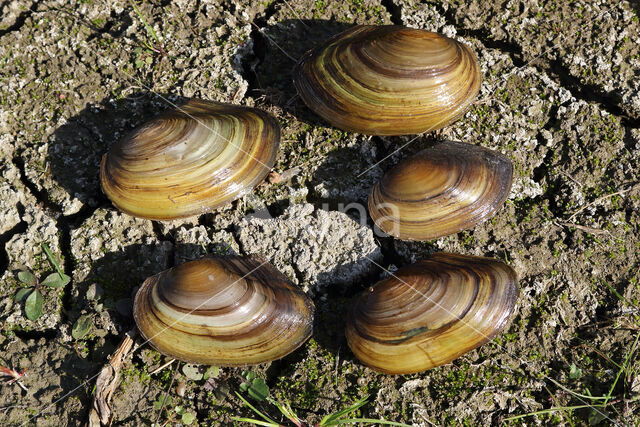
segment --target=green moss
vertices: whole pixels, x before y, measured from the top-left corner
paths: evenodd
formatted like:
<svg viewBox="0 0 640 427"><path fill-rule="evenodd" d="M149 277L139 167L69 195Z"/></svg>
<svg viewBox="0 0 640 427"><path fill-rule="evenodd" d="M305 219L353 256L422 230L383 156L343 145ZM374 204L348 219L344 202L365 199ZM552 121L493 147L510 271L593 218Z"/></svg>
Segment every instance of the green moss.
<svg viewBox="0 0 640 427"><path fill-rule="evenodd" d="M461 238L464 245L469 247L474 245L474 237L470 232L466 231L465 231L460 234L462 234Z"/></svg>
<svg viewBox="0 0 640 427"><path fill-rule="evenodd" d="M334 382L336 378L343 378L345 373L341 372L342 367L335 371L335 356L318 343L312 338L306 345L310 354L299 366L295 367L295 375L283 375L279 378L276 387L272 390L277 390L276 396L280 401L288 400L293 405L307 410L314 411L320 409L322 402L323 390L337 386ZM374 381L366 385L365 390L360 391L355 388L345 391L344 396L358 398L365 394L372 394L373 389L377 391L378 383Z"/></svg>
<svg viewBox="0 0 640 427"><path fill-rule="evenodd" d="M315 3L315 8L313 16L315 20L316 19L320 18L326 11L327 3L323 0L316 0Z"/></svg>
<svg viewBox="0 0 640 427"><path fill-rule="evenodd" d="M145 368L138 368L135 364L131 363L126 368L122 369L121 373L123 378L122 389L125 390L126 386L129 385L133 382L137 382L141 384L147 385L150 383L151 377ZM169 369L165 371L172 375L173 371Z"/></svg>

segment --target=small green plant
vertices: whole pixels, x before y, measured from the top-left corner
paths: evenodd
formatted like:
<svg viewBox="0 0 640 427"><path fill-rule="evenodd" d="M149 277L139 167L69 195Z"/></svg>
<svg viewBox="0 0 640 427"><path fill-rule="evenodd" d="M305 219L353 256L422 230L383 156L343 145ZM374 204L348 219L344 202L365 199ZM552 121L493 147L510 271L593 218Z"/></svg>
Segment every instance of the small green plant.
<svg viewBox="0 0 640 427"><path fill-rule="evenodd" d="M26 368L21 371L0 366L0 377L7 377L11 378L4 382L4 384L11 384L15 383L16 384L25 391L28 392L28 389L22 384L21 379L25 374Z"/></svg>
<svg viewBox="0 0 640 427"><path fill-rule="evenodd" d="M374 424L399 426L408 427L407 424L379 419L359 418L345 418L367 403L368 397L367 395L350 406L346 408L326 416L318 423L312 425L315 427L326 427L357 423ZM235 421L246 422L257 425L268 427L280 427L281 425L259 411L238 393L235 394L252 410L261 417L265 421L249 418L231 417ZM266 400L273 405L277 407L280 412L297 427L308 427L309 425L302 421L293 411L288 402L280 403L267 395Z"/></svg>
<svg viewBox="0 0 640 427"><path fill-rule="evenodd" d="M186 408L178 405L171 407L172 398L168 395L159 396L153 403L154 408L159 411L164 410L167 416L167 421L161 424L155 423L151 425L156 427L168 425L174 421L175 421L176 416L179 416L181 425L191 425L196 420L196 416L193 412L189 412Z"/></svg>
<svg viewBox="0 0 640 427"><path fill-rule="evenodd" d="M172 400L171 396L167 395L163 395L159 397L153 403L154 409L159 410L163 409L166 406L170 405Z"/></svg>
<svg viewBox="0 0 640 427"><path fill-rule="evenodd" d="M143 39L140 41L141 47L135 49L136 57L135 64L137 68L141 68L144 64L153 64L153 54L159 54L163 57L168 56L163 46L163 43L161 39L150 24L146 20L143 14L136 4L135 0L129 0L138 18L144 26L147 32L149 38L153 39L153 43Z"/></svg>
<svg viewBox="0 0 640 427"><path fill-rule="evenodd" d="M91 315L83 315L78 318L74 324L72 328L71 334L74 339L78 340L86 336L90 331L93 325L92 324Z"/></svg>
<svg viewBox="0 0 640 427"><path fill-rule="evenodd" d="M572 379L579 379L582 375L582 370L575 365L576 364L571 364L570 369L569 377Z"/></svg>
<svg viewBox="0 0 640 427"><path fill-rule="evenodd" d="M184 408L180 406L175 406L174 409L175 413L180 416L180 420L182 424L186 425L190 425L195 421L196 417L192 412L189 412Z"/></svg>
<svg viewBox="0 0 640 427"><path fill-rule="evenodd" d="M269 395L269 389L266 383L262 378L257 377L255 373L250 371L242 371L242 376L245 380L240 386L241 391L245 392L255 400L258 401L262 401L266 399Z"/></svg>
<svg viewBox="0 0 640 427"><path fill-rule="evenodd" d="M144 49L140 47L136 47L134 51L136 55L135 64L136 68L142 68L145 64L150 65L153 63L153 58L152 54L153 52L148 49Z"/></svg>
<svg viewBox="0 0 640 427"><path fill-rule="evenodd" d="M181 369L183 374L189 379L193 381L208 380L211 378L216 378L220 373L219 367L215 366L198 365L188 364L184 364Z"/></svg>
<svg viewBox="0 0 640 427"><path fill-rule="evenodd" d="M18 274L18 280L29 287L18 290L13 300L18 303L24 303L24 309L26 317L30 320L35 321L41 316L42 312L43 298L41 290L42 285L52 288L58 288L63 287L70 282L70 277L63 273L60 267L47 245L43 242L42 247L51 264L55 268L56 272L48 275L41 281L30 271L20 271Z"/></svg>
<svg viewBox="0 0 640 427"><path fill-rule="evenodd" d="M551 378L547 377L554 384L565 392L584 403L583 405L567 406L555 406L551 408L509 417L504 419L504 422L520 420L528 417L545 415L547 416L559 413L568 414L577 410L589 410L589 425L595 425L605 420L614 424L618 423L609 416L616 414L623 420L625 417L625 410L619 411L615 405L621 403L629 404L640 399L637 394L627 395L626 390L623 395L616 398L613 393L621 378L628 377L635 377L632 373L633 368L630 362L637 349L640 338L640 334L638 334L622 364L609 361L619 368L617 374L606 395L596 396L592 396L589 390L586 390L586 394L577 392L566 387ZM581 370L572 364L569 375L571 379L578 379L582 374Z"/></svg>

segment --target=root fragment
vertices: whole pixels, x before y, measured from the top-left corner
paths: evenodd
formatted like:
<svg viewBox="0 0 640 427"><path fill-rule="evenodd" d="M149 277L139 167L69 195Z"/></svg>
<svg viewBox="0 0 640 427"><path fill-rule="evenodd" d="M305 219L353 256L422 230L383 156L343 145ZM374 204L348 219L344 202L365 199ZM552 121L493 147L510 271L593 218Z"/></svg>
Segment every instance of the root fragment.
<svg viewBox="0 0 640 427"><path fill-rule="evenodd" d="M135 328L125 334L125 337L111 357L109 361L102 369L96 381L94 398L87 423L88 427L108 426L112 423L114 415L110 406L112 396L119 384L119 379L121 367L126 356L132 351L136 331Z"/></svg>

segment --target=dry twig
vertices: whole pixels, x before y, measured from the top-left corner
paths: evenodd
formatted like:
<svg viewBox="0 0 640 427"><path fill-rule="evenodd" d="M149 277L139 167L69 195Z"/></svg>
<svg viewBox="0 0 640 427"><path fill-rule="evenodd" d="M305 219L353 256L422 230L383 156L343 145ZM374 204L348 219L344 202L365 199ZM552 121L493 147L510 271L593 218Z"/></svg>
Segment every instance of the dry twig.
<svg viewBox="0 0 640 427"><path fill-rule="evenodd" d="M573 223L561 221L557 221L556 224L560 226L571 227L575 228L582 231L593 234L607 234L610 233L606 230L595 228L585 226Z"/></svg>
<svg viewBox="0 0 640 427"><path fill-rule="evenodd" d="M10 409L19 408L28 408L28 405L22 405L14 404L16 405L12 405L1 407L0 406L0 411L2 411L5 415Z"/></svg>
<svg viewBox="0 0 640 427"><path fill-rule="evenodd" d="M567 222L571 222L578 214L587 208L594 205L599 203L602 201L612 197L622 195L639 187L640 183L636 183L630 187L626 189L602 196L587 204L574 211L571 215L567 220Z"/></svg>
<svg viewBox="0 0 640 427"><path fill-rule="evenodd" d="M172 359L170 360L161 366L157 368L150 372L148 373L151 375L155 374L161 371L173 363L176 359Z"/></svg>
<svg viewBox="0 0 640 427"><path fill-rule="evenodd" d="M132 349L136 330L134 329L126 333L123 340L111 357L108 363L102 369L97 379L92 407L89 414L89 418L87 424L89 427L106 426L110 425L113 419L113 414L110 406L110 402L114 392L119 383L119 374L124 359Z"/></svg>
<svg viewBox="0 0 640 427"><path fill-rule="evenodd" d="M169 390L172 388L180 363L178 363L174 369L170 384L168 388L163 393L161 397L161 405L160 410L157 416L154 424L156 424L157 425L160 418L164 409L165 409L166 399L167 399ZM170 418L163 426L165 425L172 420L173 416L171 414Z"/></svg>

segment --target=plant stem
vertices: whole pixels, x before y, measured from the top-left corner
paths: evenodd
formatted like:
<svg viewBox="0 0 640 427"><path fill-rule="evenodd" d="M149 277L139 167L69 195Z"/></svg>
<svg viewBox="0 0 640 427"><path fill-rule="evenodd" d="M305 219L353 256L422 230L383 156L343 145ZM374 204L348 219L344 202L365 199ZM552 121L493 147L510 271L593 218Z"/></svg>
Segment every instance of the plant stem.
<svg viewBox="0 0 640 427"><path fill-rule="evenodd" d="M161 42L155 31L146 21L143 16L141 12L135 3L135 0L129 0L132 5L138 17L145 27L151 36L155 39L158 44L161 44Z"/></svg>
<svg viewBox="0 0 640 427"><path fill-rule="evenodd" d="M617 375L615 380L610 389L607 395L604 404L605 406L609 400L620 377L620 376L624 371L628 363L630 358L635 351L638 341L640 337L640 332L636 337L631 349L627 355L623 364L620 368Z"/></svg>
<svg viewBox="0 0 640 427"><path fill-rule="evenodd" d="M42 243L41 245L43 249L49 260L56 270L62 279L63 276L64 278L64 274L62 271L59 265L55 259L47 244L46 243Z"/></svg>

